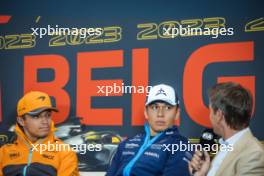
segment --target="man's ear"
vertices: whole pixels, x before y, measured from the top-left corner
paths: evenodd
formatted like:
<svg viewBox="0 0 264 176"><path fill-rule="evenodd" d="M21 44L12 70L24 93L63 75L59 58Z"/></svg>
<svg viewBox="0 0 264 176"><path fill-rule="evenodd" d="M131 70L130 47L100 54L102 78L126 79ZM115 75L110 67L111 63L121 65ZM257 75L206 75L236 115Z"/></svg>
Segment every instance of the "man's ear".
<svg viewBox="0 0 264 176"><path fill-rule="evenodd" d="M25 123L23 118L21 117L17 117L17 122L18 122L20 126L25 126Z"/></svg>
<svg viewBox="0 0 264 176"><path fill-rule="evenodd" d="M223 110L218 109L216 113L216 121L217 123L221 123L224 119L224 115L222 111Z"/></svg>
<svg viewBox="0 0 264 176"><path fill-rule="evenodd" d="M149 116L148 118L147 107L145 107L144 114L146 120L148 120Z"/></svg>
<svg viewBox="0 0 264 176"><path fill-rule="evenodd" d="M175 115L175 120L179 119L180 115L180 109L181 108L177 107L176 116Z"/></svg>

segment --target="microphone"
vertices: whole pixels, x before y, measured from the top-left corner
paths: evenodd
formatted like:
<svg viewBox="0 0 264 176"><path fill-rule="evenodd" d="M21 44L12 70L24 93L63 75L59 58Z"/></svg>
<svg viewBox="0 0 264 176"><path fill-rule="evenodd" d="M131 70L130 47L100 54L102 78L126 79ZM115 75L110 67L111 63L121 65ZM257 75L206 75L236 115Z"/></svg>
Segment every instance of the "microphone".
<svg viewBox="0 0 264 176"><path fill-rule="evenodd" d="M217 152L215 151L214 150L214 146L218 146L219 142L218 141L220 137L221 136L219 136L213 132L213 129L208 129L208 128L204 130L201 135L200 139L200 143L203 149L207 149L205 150L208 151L211 157L212 152Z"/></svg>
<svg viewBox="0 0 264 176"><path fill-rule="evenodd" d="M213 132L213 129L208 129L208 128L204 130L203 131L199 139L200 139L200 140L199 144L202 146L201 151L202 153L201 160L205 160L205 156L204 151L207 151L211 157L213 149L213 145L214 146L218 145L218 141L220 137L221 136L219 136ZM191 159L189 158L191 158L190 154L186 153L185 156L189 156L187 157L190 161ZM192 175L194 175L197 170L193 169L192 171Z"/></svg>

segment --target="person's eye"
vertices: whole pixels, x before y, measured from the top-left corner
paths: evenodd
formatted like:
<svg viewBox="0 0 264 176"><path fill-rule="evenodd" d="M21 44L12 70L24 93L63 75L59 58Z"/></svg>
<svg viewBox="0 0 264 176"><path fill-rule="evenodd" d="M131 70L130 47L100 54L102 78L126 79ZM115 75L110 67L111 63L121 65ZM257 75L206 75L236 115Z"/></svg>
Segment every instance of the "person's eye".
<svg viewBox="0 0 264 176"><path fill-rule="evenodd" d="M39 115L38 115L31 116L35 119L39 119L40 116Z"/></svg>
<svg viewBox="0 0 264 176"><path fill-rule="evenodd" d="M158 108L158 106L157 105L153 105L152 108L153 110L157 110Z"/></svg>
<svg viewBox="0 0 264 176"><path fill-rule="evenodd" d="M166 106L165 109L167 110L169 110L173 107L169 106Z"/></svg>
<svg viewBox="0 0 264 176"><path fill-rule="evenodd" d="M46 118L50 118L51 117L51 113L48 113L44 115Z"/></svg>

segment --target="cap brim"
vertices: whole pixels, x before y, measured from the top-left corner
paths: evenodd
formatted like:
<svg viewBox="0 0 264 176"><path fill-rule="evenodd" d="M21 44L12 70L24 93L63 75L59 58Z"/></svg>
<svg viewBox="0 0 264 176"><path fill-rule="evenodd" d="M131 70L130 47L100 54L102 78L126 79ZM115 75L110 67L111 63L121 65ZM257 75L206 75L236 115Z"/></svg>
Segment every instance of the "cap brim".
<svg viewBox="0 0 264 176"><path fill-rule="evenodd" d="M33 111L28 112L27 114L32 115L37 115L42 112L46 110L50 110L53 111L58 112L58 109L53 107L42 107L44 108L40 108Z"/></svg>

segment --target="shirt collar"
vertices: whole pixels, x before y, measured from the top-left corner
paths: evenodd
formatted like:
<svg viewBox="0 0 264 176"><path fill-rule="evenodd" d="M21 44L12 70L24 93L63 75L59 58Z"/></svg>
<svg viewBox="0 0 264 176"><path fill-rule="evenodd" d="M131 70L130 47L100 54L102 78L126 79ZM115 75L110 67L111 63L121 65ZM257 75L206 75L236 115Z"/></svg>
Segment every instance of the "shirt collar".
<svg viewBox="0 0 264 176"><path fill-rule="evenodd" d="M249 128L248 127L236 133L232 136L230 137L226 140L225 140L222 138L219 139L219 143L222 144L228 145L229 144L234 145L242 136L245 132L249 131Z"/></svg>

